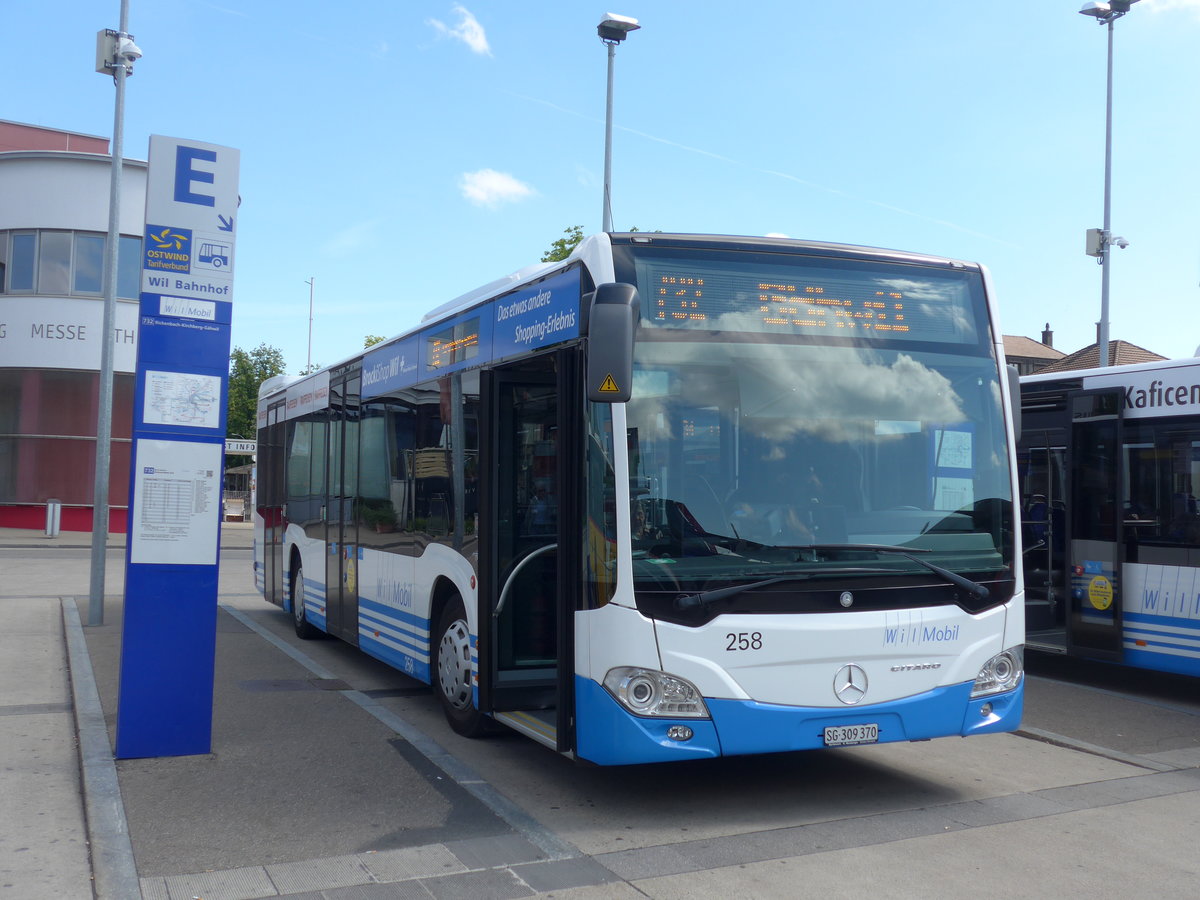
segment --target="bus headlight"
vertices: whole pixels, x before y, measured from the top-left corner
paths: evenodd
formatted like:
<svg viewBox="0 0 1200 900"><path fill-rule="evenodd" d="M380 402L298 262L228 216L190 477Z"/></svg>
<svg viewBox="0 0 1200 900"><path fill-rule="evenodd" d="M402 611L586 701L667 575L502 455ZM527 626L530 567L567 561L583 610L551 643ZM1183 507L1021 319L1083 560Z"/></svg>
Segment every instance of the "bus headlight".
<svg viewBox="0 0 1200 900"><path fill-rule="evenodd" d="M1019 686L1023 678L1023 645L1018 645L991 658L983 665L976 678L971 694L971 699L1005 692L1014 689Z"/></svg>
<svg viewBox="0 0 1200 900"><path fill-rule="evenodd" d="M633 667L619 667L609 670L604 679L604 686L617 701L634 715L646 717L689 718L709 718L709 713L702 697L696 687L686 680L659 671Z"/></svg>

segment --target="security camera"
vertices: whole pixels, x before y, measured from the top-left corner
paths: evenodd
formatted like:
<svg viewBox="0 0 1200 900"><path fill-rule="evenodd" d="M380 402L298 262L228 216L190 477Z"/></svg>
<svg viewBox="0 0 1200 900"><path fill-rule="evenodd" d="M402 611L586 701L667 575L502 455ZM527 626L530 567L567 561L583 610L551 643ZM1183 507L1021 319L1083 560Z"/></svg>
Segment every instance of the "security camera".
<svg viewBox="0 0 1200 900"><path fill-rule="evenodd" d="M1112 239L1112 243L1120 249L1126 249L1129 245L1129 241L1122 237L1116 237Z"/></svg>
<svg viewBox="0 0 1200 900"><path fill-rule="evenodd" d="M117 56L121 59L128 63L132 63L143 56L142 52L138 46L128 37L121 37L118 42L117 47Z"/></svg>

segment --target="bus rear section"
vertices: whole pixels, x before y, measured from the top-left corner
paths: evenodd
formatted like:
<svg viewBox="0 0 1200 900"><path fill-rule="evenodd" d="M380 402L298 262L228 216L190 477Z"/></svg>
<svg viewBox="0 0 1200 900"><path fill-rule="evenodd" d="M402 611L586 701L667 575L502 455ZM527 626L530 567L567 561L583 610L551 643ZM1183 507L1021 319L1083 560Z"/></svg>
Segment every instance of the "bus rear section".
<svg viewBox="0 0 1200 900"><path fill-rule="evenodd" d="M1200 517L1195 491L1200 478L1200 365L1194 358L1023 377L1022 381L1023 430L1019 460L1028 601L1028 645L1041 650L1179 674L1200 676Z"/></svg>

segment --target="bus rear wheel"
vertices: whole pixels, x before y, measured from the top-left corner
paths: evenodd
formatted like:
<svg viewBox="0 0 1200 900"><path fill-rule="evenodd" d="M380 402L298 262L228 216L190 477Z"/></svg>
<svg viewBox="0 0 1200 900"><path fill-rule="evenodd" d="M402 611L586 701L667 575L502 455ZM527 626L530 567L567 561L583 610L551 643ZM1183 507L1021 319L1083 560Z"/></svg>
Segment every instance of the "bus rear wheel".
<svg viewBox="0 0 1200 900"><path fill-rule="evenodd" d="M305 640L316 638L320 634L320 630L308 622L304 602L304 586L303 569L300 563L293 570L291 586L291 596L293 623L296 635Z"/></svg>
<svg viewBox="0 0 1200 900"><path fill-rule="evenodd" d="M480 737L488 732L488 721L475 706L473 696L470 635L463 603L460 597L455 597L442 608L436 632L437 640L434 646L433 687L449 723L454 731L466 737Z"/></svg>

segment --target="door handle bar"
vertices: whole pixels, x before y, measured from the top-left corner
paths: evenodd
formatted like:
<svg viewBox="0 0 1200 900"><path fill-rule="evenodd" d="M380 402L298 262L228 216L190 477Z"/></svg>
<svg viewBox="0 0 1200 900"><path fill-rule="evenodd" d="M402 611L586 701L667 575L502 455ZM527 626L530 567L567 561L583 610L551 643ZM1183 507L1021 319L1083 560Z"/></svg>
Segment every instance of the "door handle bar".
<svg viewBox="0 0 1200 900"><path fill-rule="evenodd" d="M493 618L499 618L510 593L510 589L517 575L530 561L546 552L557 548L557 544L555 543L538 548L527 555L513 570L508 577L502 590L496 608L493 613Z"/></svg>

